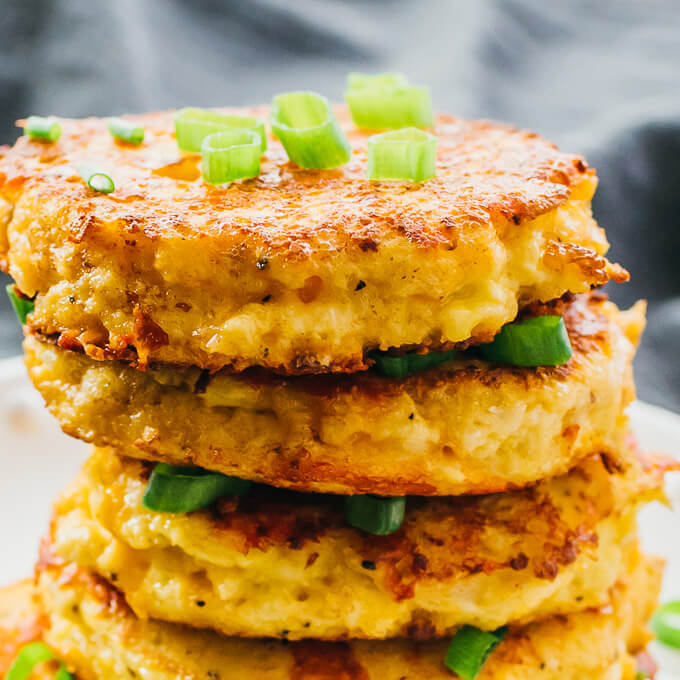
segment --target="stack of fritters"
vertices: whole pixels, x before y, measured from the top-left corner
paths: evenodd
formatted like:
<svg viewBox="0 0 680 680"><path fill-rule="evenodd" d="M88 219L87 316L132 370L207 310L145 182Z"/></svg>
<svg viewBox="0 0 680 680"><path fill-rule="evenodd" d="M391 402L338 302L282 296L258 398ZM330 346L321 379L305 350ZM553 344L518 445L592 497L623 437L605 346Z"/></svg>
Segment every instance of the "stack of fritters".
<svg viewBox="0 0 680 680"><path fill-rule="evenodd" d="M197 157L178 152L170 113L139 116L147 141L135 147L114 141L102 120L62 121L63 137L49 146L23 138L0 158L0 260L16 282L15 293L34 302L24 327L28 373L66 432L96 445L80 476L60 499L38 563L35 610L27 606L33 589L24 584L4 591L1 664L27 639L42 637L80 678L328 680L411 680L455 677L446 650L460 631L493 631L501 642L478 671L479 679L632 679L637 671L634 657L647 644L645 622L657 598L661 566L639 552L634 518L641 503L661 496L666 461L639 452L627 430L626 407L635 395L630 364L645 320L642 305L623 313L594 288L628 275L605 259L606 239L590 214L596 176L580 157L564 154L538 136L496 124L437 117L437 176L421 184L367 181L366 136L338 112L354 150L350 164L335 170L303 170L290 163L280 145L272 138L258 178L216 188L201 181ZM143 501L157 462L188 466L256 482L247 495L221 497L209 507L183 514L152 511ZM506 324L546 315L562 317L573 353L563 365L527 367L483 360L484 348ZM378 536L349 521L347 497L407 497L403 523ZM447 352L447 361L400 377L385 375L380 362ZM109 195L93 193L77 174L80 163L109 164L116 189Z"/></svg>

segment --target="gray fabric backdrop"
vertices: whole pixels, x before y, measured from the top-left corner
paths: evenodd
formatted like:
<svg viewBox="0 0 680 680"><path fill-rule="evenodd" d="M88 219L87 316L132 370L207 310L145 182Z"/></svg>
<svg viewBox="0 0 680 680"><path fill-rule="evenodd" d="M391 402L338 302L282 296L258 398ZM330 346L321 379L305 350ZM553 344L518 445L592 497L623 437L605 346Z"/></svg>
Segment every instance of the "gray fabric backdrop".
<svg viewBox="0 0 680 680"><path fill-rule="evenodd" d="M642 295L650 301L649 328L637 361L639 392L642 398L680 411L680 363L675 359L680 343L680 165L680 2L673 0L572 0L560 3L549 0L249 0L116 0L108 2L81 0L0 0L0 141L12 142L17 133L12 122L29 113L75 116L100 115L186 105L211 105L265 102L278 90L310 88L340 99L347 70L403 70L415 81L431 85L436 106L461 115L500 118L549 136L564 148L584 152L602 180L595 202L596 215L612 240L612 255L632 272L632 282L609 291L618 302L627 305ZM0 357L19 352L19 332L4 298L0 303Z"/></svg>

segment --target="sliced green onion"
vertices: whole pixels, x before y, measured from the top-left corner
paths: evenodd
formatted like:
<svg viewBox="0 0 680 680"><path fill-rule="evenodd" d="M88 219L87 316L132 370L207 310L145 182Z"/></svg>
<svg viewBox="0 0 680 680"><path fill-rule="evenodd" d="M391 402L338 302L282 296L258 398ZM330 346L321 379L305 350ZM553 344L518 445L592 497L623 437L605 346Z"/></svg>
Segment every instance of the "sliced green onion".
<svg viewBox="0 0 680 680"><path fill-rule="evenodd" d="M312 92L290 92L275 96L272 102L270 122L274 133L283 145L290 160L302 168L330 169L348 163L351 152L350 144L342 130L328 101L325 97Z"/></svg>
<svg viewBox="0 0 680 680"><path fill-rule="evenodd" d="M140 125L118 117L113 117L108 120L107 126L110 133L114 138L132 145L138 145L143 142L145 133L144 127Z"/></svg>
<svg viewBox="0 0 680 680"><path fill-rule="evenodd" d="M650 678L649 674L644 671L637 671L635 675L635 680L647 680Z"/></svg>
<svg viewBox="0 0 680 680"><path fill-rule="evenodd" d="M229 131L235 128L250 130L259 134L262 153L267 149L266 131L264 123L260 118L249 116L241 116L221 113L217 111L192 107L179 110L174 117L175 129L178 146L184 151L197 153L201 151L201 145L206 137L217 132Z"/></svg>
<svg viewBox="0 0 680 680"><path fill-rule="evenodd" d="M407 127L427 128L432 126L433 122L431 99L429 89L410 85L402 74L386 73L373 76L362 74L349 74L345 99L349 107L354 123L361 128L370 129L396 129Z"/></svg>
<svg viewBox="0 0 680 680"><path fill-rule="evenodd" d="M256 177L260 173L261 139L259 133L245 129L232 129L225 131L214 133L205 137L201 146L202 160L202 171L204 180L213 184L221 184L238 179Z"/></svg>
<svg viewBox="0 0 680 680"><path fill-rule="evenodd" d="M55 142L60 138L62 131L60 123L53 117L30 116L27 120L24 129L24 134L33 139Z"/></svg>
<svg viewBox="0 0 680 680"><path fill-rule="evenodd" d="M90 189L102 193L108 194L115 190L115 183L111 177L101 165L91 161L86 161L81 163L78 169L79 173Z"/></svg>
<svg viewBox="0 0 680 680"><path fill-rule="evenodd" d="M159 463L154 469L149 480L143 499L144 508L158 512L175 513L186 513L209 506L221 497L247 494L252 484L250 481L215 473L201 468L177 466Z"/></svg>
<svg viewBox="0 0 680 680"><path fill-rule="evenodd" d="M87 182L88 186L94 191L101 193L108 194L115 190L115 185L112 178L107 174L102 172L92 173Z"/></svg>
<svg viewBox="0 0 680 680"><path fill-rule="evenodd" d="M387 535L393 533L399 529L403 522L406 501L405 497L386 498L369 495L357 495L345 497L345 520L352 526L375 535Z"/></svg>
<svg viewBox="0 0 680 680"><path fill-rule="evenodd" d="M503 627L493 632L483 631L473 626L465 625L456 632L450 643L445 660L446 666L464 680L474 680L480 672L488 657L506 636L508 631L507 627Z"/></svg>
<svg viewBox="0 0 680 680"><path fill-rule="evenodd" d="M660 607L652 618L651 627L654 632L662 643L671 647L680 648L680 601L672 601Z"/></svg>
<svg viewBox="0 0 680 680"><path fill-rule="evenodd" d="M550 366L558 366L567 362L573 354L570 342L562 317L553 315L546 315L518 321L505 325L492 342L479 347L482 356L489 361L498 362L527 367Z"/></svg>
<svg viewBox="0 0 680 680"><path fill-rule="evenodd" d="M397 87L408 87L408 79L404 74L396 72L387 72L375 74L368 74L356 72L349 72L347 79L347 89L350 90L367 88L371 89Z"/></svg>
<svg viewBox="0 0 680 680"><path fill-rule="evenodd" d="M19 652L6 675L4 680L27 680L31 675L35 667L39 664L56 659L54 654L47 645L42 642L33 642L24 646ZM59 669L54 680L73 680L73 676L67 671L63 663L60 663Z"/></svg>
<svg viewBox="0 0 680 680"><path fill-rule="evenodd" d="M5 289L18 319L22 325L26 323L27 315L33 312L35 305L33 300L27 299L20 296L16 293L14 284L8 284Z"/></svg>
<svg viewBox="0 0 680 680"><path fill-rule="evenodd" d="M418 354L415 352L410 352L400 356L392 356L388 354L376 352L369 355L374 361L376 370L386 376L393 378L404 378L415 373L421 372L437 366L452 359L456 356L455 350L441 352L432 352L425 354Z"/></svg>
<svg viewBox="0 0 680 680"><path fill-rule="evenodd" d="M368 147L367 174L369 179L376 180L410 180L416 182L420 182L434 177L436 169L436 137L424 131L412 127L374 135L368 139Z"/></svg>

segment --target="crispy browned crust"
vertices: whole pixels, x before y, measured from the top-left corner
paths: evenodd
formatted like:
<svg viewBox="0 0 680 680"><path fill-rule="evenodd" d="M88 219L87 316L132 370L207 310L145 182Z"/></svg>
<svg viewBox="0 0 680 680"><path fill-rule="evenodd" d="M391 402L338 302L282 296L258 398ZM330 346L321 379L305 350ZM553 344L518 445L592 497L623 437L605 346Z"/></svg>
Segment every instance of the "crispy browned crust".
<svg viewBox="0 0 680 680"><path fill-rule="evenodd" d="M571 189L593 173L581 155L565 153L536 134L494 122L465 120L448 115L437 116L434 132L438 135L437 178L419 185L372 182L366 179L366 140L371 133L353 128L344 107L337 110L354 150L350 163L336 170L309 171L290 164L281 146L272 138L260 177L219 188L191 180L198 178L197 157L181 158L174 141L172 111L130 117L145 126L148 141L140 147L112 143L105 119L61 120L63 135L57 143L46 145L21 136L14 147L0 154L0 194L14 196L26 185L38 185L46 199L56 196L73 208L68 217L70 240L84 242L97 230L99 220L119 220L120 235L132 241L137 233L155 239L167 237L206 238L219 242L221 250L257 249L263 254L277 252L292 260L332 256L333 252L350 248L365 252L379 249L382 242L396 236L428 249L446 246L464 236L464 229L500 216L516 224L549 211L567 202ZM93 156L115 168L118 180L114 198L91 193L76 173L77 164ZM323 204L331 206L320 221L308 218ZM265 108L238 109L241 114L267 116ZM176 195L177 180L189 180Z"/></svg>

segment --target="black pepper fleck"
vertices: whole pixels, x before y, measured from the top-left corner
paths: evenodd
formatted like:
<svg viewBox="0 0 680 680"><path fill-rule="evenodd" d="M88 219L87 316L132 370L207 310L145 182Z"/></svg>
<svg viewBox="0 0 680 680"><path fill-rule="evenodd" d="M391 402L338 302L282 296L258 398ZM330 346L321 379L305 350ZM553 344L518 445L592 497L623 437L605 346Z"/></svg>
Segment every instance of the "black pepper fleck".
<svg viewBox="0 0 680 680"><path fill-rule="evenodd" d="M262 303L266 303L267 302L271 299L271 295L269 293L268 295L264 296L261 301Z"/></svg>
<svg viewBox="0 0 680 680"><path fill-rule="evenodd" d="M355 288L355 291L357 291L361 290L366 287L366 283L362 280L360 280L357 284Z"/></svg>
<svg viewBox="0 0 680 680"><path fill-rule="evenodd" d="M200 607L204 607L206 603L202 600L197 600L196 603L197 606Z"/></svg>
<svg viewBox="0 0 680 680"><path fill-rule="evenodd" d="M409 416L409 420L413 420L415 416L414 412L413 414L412 412Z"/></svg>
<svg viewBox="0 0 680 680"><path fill-rule="evenodd" d="M367 560L363 560L365 561L362 561L362 568L369 570L376 570L376 566L375 562Z"/></svg>

